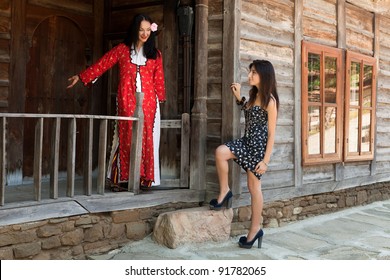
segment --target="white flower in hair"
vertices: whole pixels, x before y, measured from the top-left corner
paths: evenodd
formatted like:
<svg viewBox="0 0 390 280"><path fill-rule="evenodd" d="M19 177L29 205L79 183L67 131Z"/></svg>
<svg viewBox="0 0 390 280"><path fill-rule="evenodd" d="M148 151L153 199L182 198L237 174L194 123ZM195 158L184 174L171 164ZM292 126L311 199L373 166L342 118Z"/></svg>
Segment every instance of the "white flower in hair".
<svg viewBox="0 0 390 280"><path fill-rule="evenodd" d="M152 23L151 26L151 31L153 32L157 31L158 27L159 26L155 23Z"/></svg>

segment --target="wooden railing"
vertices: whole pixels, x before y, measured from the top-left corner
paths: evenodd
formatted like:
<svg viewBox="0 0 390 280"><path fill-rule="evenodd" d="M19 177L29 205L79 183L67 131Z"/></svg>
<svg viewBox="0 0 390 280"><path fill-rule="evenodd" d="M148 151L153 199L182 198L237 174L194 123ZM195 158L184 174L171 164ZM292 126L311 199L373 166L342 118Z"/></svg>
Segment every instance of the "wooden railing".
<svg viewBox="0 0 390 280"><path fill-rule="evenodd" d="M140 165L142 153L142 148L143 112L141 107L143 95L141 92L138 98L134 117L87 115L45 114L10 113L0 113L0 131L2 132L0 136L0 206L4 206L5 201L6 175L6 169L7 161L6 156L7 126L7 119L14 118L32 118L37 119L35 129L33 172L34 199L41 202L42 194L43 128L44 122L49 119L54 120L54 124L50 141L51 142L49 195L50 199L57 199L59 196L59 162L61 129L60 125L62 119L69 119L68 129L66 175L66 197L73 197L75 194L75 188L76 142L76 120L79 119L87 120L86 139L86 150L84 151L83 190L83 194L88 196L92 195L93 182L96 182L96 194L104 194L105 189L107 162L107 148L108 122L120 120L127 121L133 121L132 146L130 152L130 162L135 164L129 164L129 174L128 191L137 194L139 193L140 177ZM161 128L181 128L181 159L180 178L169 182L176 186L183 188L188 188L189 182L189 155L190 121L189 114L183 114L181 120L161 120ZM94 121L99 121L97 176L93 181L93 164L92 160L93 156L93 135Z"/></svg>

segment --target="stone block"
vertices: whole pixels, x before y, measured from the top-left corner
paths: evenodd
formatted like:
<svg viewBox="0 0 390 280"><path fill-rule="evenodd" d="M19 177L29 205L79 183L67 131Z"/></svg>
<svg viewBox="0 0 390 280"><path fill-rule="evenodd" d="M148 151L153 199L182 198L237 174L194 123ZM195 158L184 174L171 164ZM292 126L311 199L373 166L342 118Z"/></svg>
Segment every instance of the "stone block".
<svg viewBox="0 0 390 280"><path fill-rule="evenodd" d="M153 235L154 240L158 243L173 249L186 243L200 243L208 241L225 241L229 239L231 230L231 224L233 217L233 209L225 209L218 211L209 210L208 207L198 207L168 212L159 215L154 228Z"/></svg>

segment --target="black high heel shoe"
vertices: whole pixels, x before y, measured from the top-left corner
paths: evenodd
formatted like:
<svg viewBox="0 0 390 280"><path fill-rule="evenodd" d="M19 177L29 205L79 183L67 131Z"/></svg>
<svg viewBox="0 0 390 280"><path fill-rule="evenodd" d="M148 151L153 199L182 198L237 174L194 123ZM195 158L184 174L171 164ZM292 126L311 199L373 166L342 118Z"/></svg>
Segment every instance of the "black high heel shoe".
<svg viewBox="0 0 390 280"><path fill-rule="evenodd" d="M239 247L249 249L252 247L256 240L258 240L258 248L261 248L262 242L262 240L264 233L262 229L261 228L252 240L248 242L247 239L248 238L244 236L240 238L238 243L239 245Z"/></svg>
<svg viewBox="0 0 390 280"><path fill-rule="evenodd" d="M233 195L231 191L229 191L225 196L222 202L218 203L218 200L216 199L212 199L209 204L210 209L218 211L222 209L223 206L226 202L226 208L228 209L232 207L232 199Z"/></svg>

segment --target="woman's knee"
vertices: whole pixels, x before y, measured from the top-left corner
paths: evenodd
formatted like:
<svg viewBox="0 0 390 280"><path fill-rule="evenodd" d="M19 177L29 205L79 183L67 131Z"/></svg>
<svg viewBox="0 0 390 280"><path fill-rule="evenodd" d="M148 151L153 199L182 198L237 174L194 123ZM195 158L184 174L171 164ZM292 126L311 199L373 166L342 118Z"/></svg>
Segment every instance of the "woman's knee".
<svg viewBox="0 0 390 280"><path fill-rule="evenodd" d="M229 148L225 145L219 145L215 151L215 158L218 159L224 159L226 160L230 158L232 154Z"/></svg>

